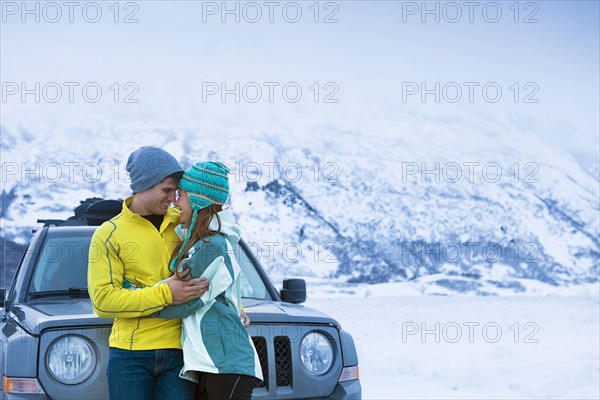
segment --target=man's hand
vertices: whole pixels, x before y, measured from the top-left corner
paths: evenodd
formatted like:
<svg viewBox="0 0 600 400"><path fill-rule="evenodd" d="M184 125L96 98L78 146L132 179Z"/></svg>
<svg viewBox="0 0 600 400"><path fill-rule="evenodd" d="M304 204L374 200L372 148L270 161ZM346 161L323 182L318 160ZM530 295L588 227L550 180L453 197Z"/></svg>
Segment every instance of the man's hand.
<svg viewBox="0 0 600 400"><path fill-rule="evenodd" d="M189 273L189 269L184 271L180 276L174 275L169 279L167 283L171 291L173 303L173 305L181 304L200 297L208 290L209 284L206 278L203 277L186 280L182 279Z"/></svg>
<svg viewBox="0 0 600 400"><path fill-rule="evenodd" d="M249 318L243 309L241 309L240 316L240 317L245 328L248 328L250 324L250 320Z"/></svg>

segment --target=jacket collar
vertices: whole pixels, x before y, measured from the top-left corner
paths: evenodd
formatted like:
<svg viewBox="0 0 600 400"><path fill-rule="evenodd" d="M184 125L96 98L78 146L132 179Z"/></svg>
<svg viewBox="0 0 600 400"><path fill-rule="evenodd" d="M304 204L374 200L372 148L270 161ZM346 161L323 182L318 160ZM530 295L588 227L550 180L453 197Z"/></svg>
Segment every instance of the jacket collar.
<svg viewBox="0 0 600 400"><path fill-rule="evenodd" d="M178 208L174 207L169 207L169 208L163 219L161 226L160 232L162 233L165 229L165 228L171 224L175 225L179 224L180 212ZM129 218L135 218L144 219L144 218L130 210L129 207L133 199L133 196L129 196L123 201L122 210L123 215Z"/></svg>

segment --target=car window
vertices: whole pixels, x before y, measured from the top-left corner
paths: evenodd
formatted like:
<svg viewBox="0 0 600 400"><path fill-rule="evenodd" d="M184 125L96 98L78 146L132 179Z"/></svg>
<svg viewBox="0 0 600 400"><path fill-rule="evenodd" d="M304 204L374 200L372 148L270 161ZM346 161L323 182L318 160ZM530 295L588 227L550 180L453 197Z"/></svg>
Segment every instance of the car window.
<svg viewBox="0 0 600 400"><path fill-rule="evenodd" d="M79 236L48 238L45 242L37 261L30 284L29 293L63 290L67 290L71 288L87 289L87 270L89 246L91 238L88 236L83 236Z"/></svg>
<svg viewBox="0 0 600 400"><path fill-rule="evenodd" d="M88 255L91 237L87 235L78 235L49 238L45 241L42 251L35 267L28 293L69 290L70 288L87 289L87 277ZM242 246L236 246L235 256L238 261L242 271L241 283L242 297L260 299L271 300L268 292L250 257Z"/></svg>
<svg viewBox="0 0 600 400"><path fill-rule="evenodd" d="M261 278L253 264L250 256L241 245L236 246L235 255L241 268L242 272L241 286L242 292L242 297L247 298L251 298L265 300L272 300Z"/></svg>

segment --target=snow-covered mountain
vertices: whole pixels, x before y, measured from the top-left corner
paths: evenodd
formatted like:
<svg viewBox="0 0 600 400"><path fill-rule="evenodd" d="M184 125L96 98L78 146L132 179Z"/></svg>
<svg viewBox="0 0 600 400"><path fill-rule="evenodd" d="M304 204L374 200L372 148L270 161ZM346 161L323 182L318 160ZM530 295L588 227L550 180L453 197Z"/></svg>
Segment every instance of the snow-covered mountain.
<svg viewBox="0 0 600 400"><path fill-rule="evenodd" d="M0 129L1 185L0 238L25 243L38 218L66 217L86 197L123 198L129 193L124 166L129 153L142 145L164 146L187 166L198 160L219 159L232 167L232 205L245 235L276 282L290 275L345 284L405 281L424 293L502 294L531 292L538 284L561 288L598 281L600 246L598 87L598 2L489 3L498 9L498 22L486 16L487 8L455 3L434 4L436 16L420 2L326 2L300 2L302 20L292 22L277 9L272 22L265 7L258 23L230 15L205 15L204 2L143 2L134 23L116 23L114 9L106 5L101 22L65 20L35 23L32 15L9 15L0 37L3 92ZM16 256L3 248L3 266L9 270ZM100 88L93 100L83 88ZM457 7L462 19L450 21Z"/></svg>
<svg viewBox="0 0 600 400"><path fill-rule="evenodd" d="M283 124L269 134L240 126L221 131L141 126L128 126L118 142L111 130L65 130L49 141L16 126L2 126L2 239L25 243L38 218L68 217L80 200L88 197L123 198L129 194L125 165L128 154L143 143L162 146L180 159L185 168L197 160L222 160L231 168L231 205L240 222L245 238L277 284L286 276L299 276L318 281L325 279L343 284L350 283L413 282L424 293L462 293L482 295L526 292L533 280L557 287L598 282L600 246L598 160L592 154L556 150L556 146L534 135L524 136L506 121L501 139L484 127L485 120L443 119L427 121L427 129L416 135L410 129L418 114L398 115L397 131L376 130L376 125L363 125L354 130L334 125L296 127L286 132ZM11 269L15 258L4 260L3 268ZM460 132L467 123L470 129Z"/></svg>

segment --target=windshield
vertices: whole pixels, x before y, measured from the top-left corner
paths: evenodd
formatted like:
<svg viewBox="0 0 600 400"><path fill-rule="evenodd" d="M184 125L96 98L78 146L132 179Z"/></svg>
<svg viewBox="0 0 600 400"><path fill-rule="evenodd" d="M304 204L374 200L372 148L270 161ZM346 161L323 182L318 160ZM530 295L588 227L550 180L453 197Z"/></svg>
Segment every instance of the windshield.
<svg viewBox="0 0 600 400"><path fill-rule="evenodd" d="M242 246L237 244L235 254L242 271L241 285L242 297L245 298L250 298L264 300L272 300L261 278L253 264L249 255Z"/></svg>
<svg viewBox="0 0 600 400"><path fill-rule="evenodd" d="M89 246L91 238L88 236L80 236L65 236L47 239L44 244L41 253L38 258L29 287L29 294L44 292L69 291L69 289L87 289L87 266Z"/></svg>
<svg viewBox="0 0 600 400"><path fill-rule="evenodd" d="M70 235L61 232L60 236L47 238L33 272L29 287L28 294L35 297L58 295L79 296L87 292L87 278L88 254L90 246L91 236L80 232ZM268 292L260 276L252 263L250 258L242 246L235 246L238 250L235 255L239 262L242 272L241 281L242 297L271 300Z"/></svg>

